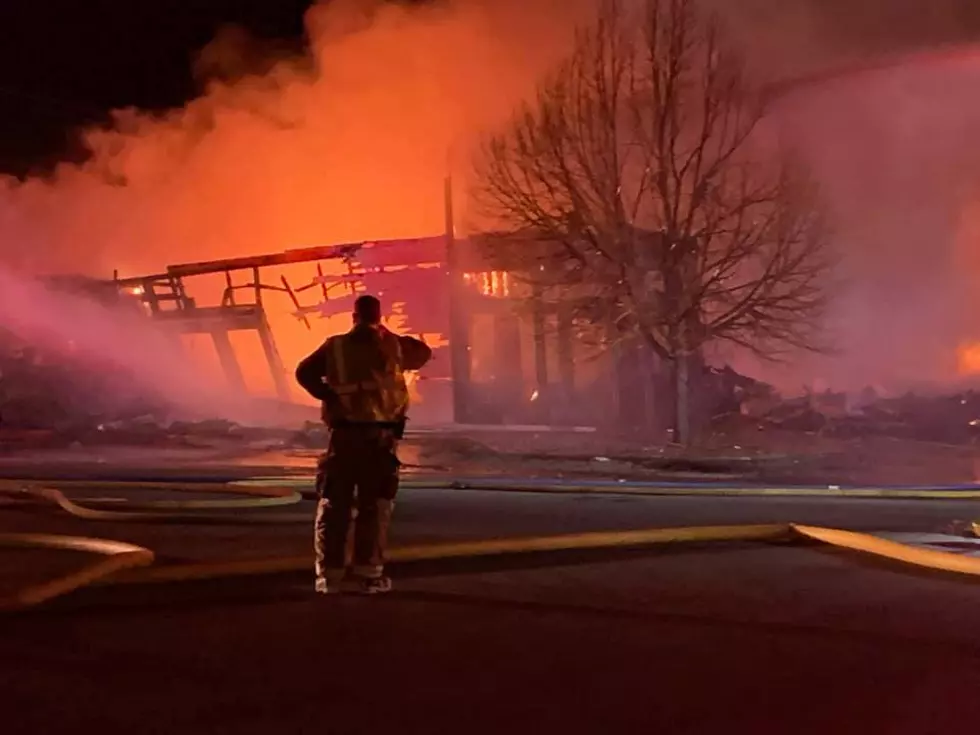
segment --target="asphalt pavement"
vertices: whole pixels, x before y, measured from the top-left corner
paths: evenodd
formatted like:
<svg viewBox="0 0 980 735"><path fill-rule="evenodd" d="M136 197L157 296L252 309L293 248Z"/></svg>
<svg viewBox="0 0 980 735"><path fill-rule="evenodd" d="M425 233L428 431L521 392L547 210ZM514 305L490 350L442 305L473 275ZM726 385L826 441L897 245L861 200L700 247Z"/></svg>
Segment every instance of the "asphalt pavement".
<svg viewBox="0 0 980 735"><path fill-rule="evenodd" d="M940 532L954 521L980 518L980 500L955 501L818 498L649 497L607 494L555 494L500 491L410 489L403 491L398 501L392 543L402 545L668 526L793 522L865 531L878 530ZM309 550L313 502L293 506L227 515L228 522L208 525L131 522L84 521L48 507L0 506L0 532L60 533L102 537L148 546L164 561L190 561L306 554ZM70 497L132 498L149 499L184 497L160 492L109 488L105 490L70 490ZM250 516L274 517L279 513L287 523L251 524L241 521ZM194 494L195 498L228 496Z"/></svg>
<svg viewBox="0 0 980 735"><path fill-rule="evenodd" d="M473 732L846 733L897 735L941 732L970 726L980 714L979 583L967 578L929 573L818 545L723 543L628 551L577 552L403 565L394 569L398 588L385 598L315 597L306 573L145 587L113 587L88 590L41 609L5 617L0 628L0 696L6 733L402 733ZM662 526L795 522L871 531L942 530L954 521L980 516L980 503L972 501L656 497L411 490L396 510L396 544ZM95 535L146 544L175 560L305 552L309 545L309 524L198 526L83 522L39 509L0 508L0 531L25 530Z"/></svg>

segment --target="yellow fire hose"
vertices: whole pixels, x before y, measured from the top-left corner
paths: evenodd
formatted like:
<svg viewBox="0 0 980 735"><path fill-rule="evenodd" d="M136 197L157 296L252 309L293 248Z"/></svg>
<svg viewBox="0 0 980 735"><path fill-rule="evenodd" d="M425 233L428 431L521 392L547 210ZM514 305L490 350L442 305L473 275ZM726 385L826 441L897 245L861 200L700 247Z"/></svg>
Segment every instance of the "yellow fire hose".
<svg viewBox="0 0 980 735"><path fill-rule="evenodd" d="M85 520L125 522L227 522L233 519L226 512L275 508L301 503L302 495L294 490L266 486L261 488L237 488L226 484L163 482L117 482L59 481L58 485L63 488L108 490L145 489L237 495L233 498L136 501L122 500L128 510L105 510L92 505L119 505L119 499L87 498L80 501L71 500L59 489L34 484L29 481L0 481L0 495L14 500L48 503L75 517ZM57 535L0 533L0 546L78 551L98 554L105 557L67 575L22 589L9 596L0 596L0 611L31 607L84 587L110 579L122 572L151 565L155 559L152 551L136 545L105 539ZM279 513L271 516L234 516L234 522L310 522L310 514L290 515Z"/></svg>
<svg viewBox="0 0 980 735"><path fill-rule="evenodd" d="M622 531L606 531L536 537L505 538L408 546L393 549L388 556L390 562L407 562L589 549L600 549L649 546L674 543L788 540L791 536L790 526L786 524L765 524L759 525L653 528ZM103 581L108 584L136 584L183 581L300 571L313 568L311 555L272 557L264 559L183 564L142 569Z"/></svg>
<svg viewBox="0 0 980 735"><path fill-rule="evenodd" d="M148 549L131 544L104 539L51 535L29 534L0 534L0 546L57 549L93 553L105 557L67 575L21 589L11 595L0 598L0 612L31 607L97 582L125 570L148 566L154 562L154 553Z"/></svg>
<svg viewBox="0 0 980 735"><path fill-rule="evenodd" d="M0 494L19 500L45 503L84 520L128 522L132 521L254 523L312 522L312 514L271 513L241 516L237 511L280 508L301 503L311 478L257 478L250 481L219 483L62 481L40 484L30 481L0 481ZM861 533L793 524L660 528L489 540L395 548L390 557L395 562L580 549L594 549L688 542L727 541L758 541L806 538L924 567L980 576L980 558L915 547ZM94 538L25 534L0 534L0 546L47 548L91 552L105 557L61 578L28 587L0 600L0 611L29 607L93 584L151 583L305 570L311 565L309 556L152 566L155 557L151 550L123 542ZM108 491L126 489L150 489L248 496L228 498L133 501L95 497L70 500L61 489ZM658 495L693 494L694 488L654 487L639 484L535 483L526 489L547 492L589 492ZM843 496L864 497L977 498L980 491L908 490L897 496L888 488L859 488ZM698 495L834 496L833 492L792 488L738 488L704 487ZM513 485L502 481L484 481L470 488L476 490L523 490L518 479ZM408 479L406 487L459 489L459 481L432 482ZM105 508L109 505L125 505L126 510Z"/></svg>
<svg viewBox="0 0 980 735"><path fill-rule="evenodd" d="M207 483L124 483L58 482L59 487L111 489L153 489L184 492L228 493L246 497L215 499L133 501L104 498L69 499L60 489L45 486L25 485L9 481L0 483L0 495L20 500L45 502L56 506L70 515L86 520L125 522L178 522L292 523L309 520L309 515L267 515L230 516L216 511L233 511L275 508L299 504L303 498L302 494L293 490L268 486L252 488L243 488ZM123 502L128 510L92 508L93 505L119 505Z"/></svg>
<svg viewBox="0 0 980 735"><path fill-rule="evenodd" d="M833 485L822 487L745 486L660 484L644 482L593 483L570 481L523 481L519 478L422 479L409 477L399 482L402 489L427 489L520 492L550 494L598 494L685 497L757 497L907 499L934 500L980 500L980 486L973 488L842 487ZM274 487L282 489L294 488L308 498L312 492L302 490L313 486L314 476L271 476L232 481L229 486L245 488Z"/></svg>

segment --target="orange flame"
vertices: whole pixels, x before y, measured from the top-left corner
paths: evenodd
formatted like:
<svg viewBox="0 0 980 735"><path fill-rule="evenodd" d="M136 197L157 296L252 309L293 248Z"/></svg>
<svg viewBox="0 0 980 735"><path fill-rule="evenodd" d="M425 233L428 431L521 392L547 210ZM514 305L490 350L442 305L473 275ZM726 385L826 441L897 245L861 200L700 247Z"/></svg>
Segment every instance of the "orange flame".
<svg viewBox="0 0 980 735"><path fill-rule="evenodd" d="M980 374L980 342L973 342L960 345L957 350L957 370L960 375L973 375Z"/></svg>
<svg viewBox="0 0 980 735"><path fill-rule="evenodd" d="M482 295L498 298L505 298L511 296L511 282L509 273L505 271L488 271L490 272L472 273L468 273L464 274L464 281L469 284L476 286Z"/></svg>

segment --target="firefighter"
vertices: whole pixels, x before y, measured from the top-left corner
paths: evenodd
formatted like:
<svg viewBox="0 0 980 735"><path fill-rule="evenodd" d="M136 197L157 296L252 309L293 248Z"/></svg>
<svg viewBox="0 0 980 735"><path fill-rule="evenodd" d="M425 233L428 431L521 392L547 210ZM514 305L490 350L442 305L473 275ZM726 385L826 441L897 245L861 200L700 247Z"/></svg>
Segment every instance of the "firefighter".
<svg viewBox="0 0 980 735"><path fill-rule="evenodd" d="M330 429L329 447L318 463L317 480L318 501L314 537L316 592L326 594L340 591L341 582L352 583L357 591L369 594L390 591L392 582L384 573L387 534L399 481L398 441L404 432L409 396L403 371L421 369L431 357L431 349L419 339L396 335L381 325L381 302L373 296L363 295L355 300L352 329L345 334L333 336L299 364L295 377L302 388L322 403L322 417ZM357 511L353 524L352 574L348 577L348 539L354 507Z"/></svg>

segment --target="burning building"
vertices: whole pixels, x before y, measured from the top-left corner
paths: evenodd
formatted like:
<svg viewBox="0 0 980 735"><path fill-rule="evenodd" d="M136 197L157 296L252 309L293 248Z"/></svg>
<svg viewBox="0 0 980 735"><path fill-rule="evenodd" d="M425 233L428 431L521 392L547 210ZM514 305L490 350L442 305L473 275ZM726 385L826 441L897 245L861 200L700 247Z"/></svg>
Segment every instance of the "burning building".
<svg viewBox="0 0 980 735"><path fill-rule="evenodd" d="M419 336L433 347L434 359L421 375L412 377L414 425L487 424L606 427L626 423L633 426L643 423L653 406L651 364L633 351L599 352L577 336L568 313L533 294L524 294L511 273L489 262L474 239L456 239L451 233L434 237L311 247L256 256L173 265L154 275L115 277L115 287L140 299L148 315L179 337L183 345L212 366L233 389L271 392L282 402L295 399L290 377L294 363L329 334L348 329L352 300L361 292L379 294L389 311L386 322L393 331Z"/></svg>

